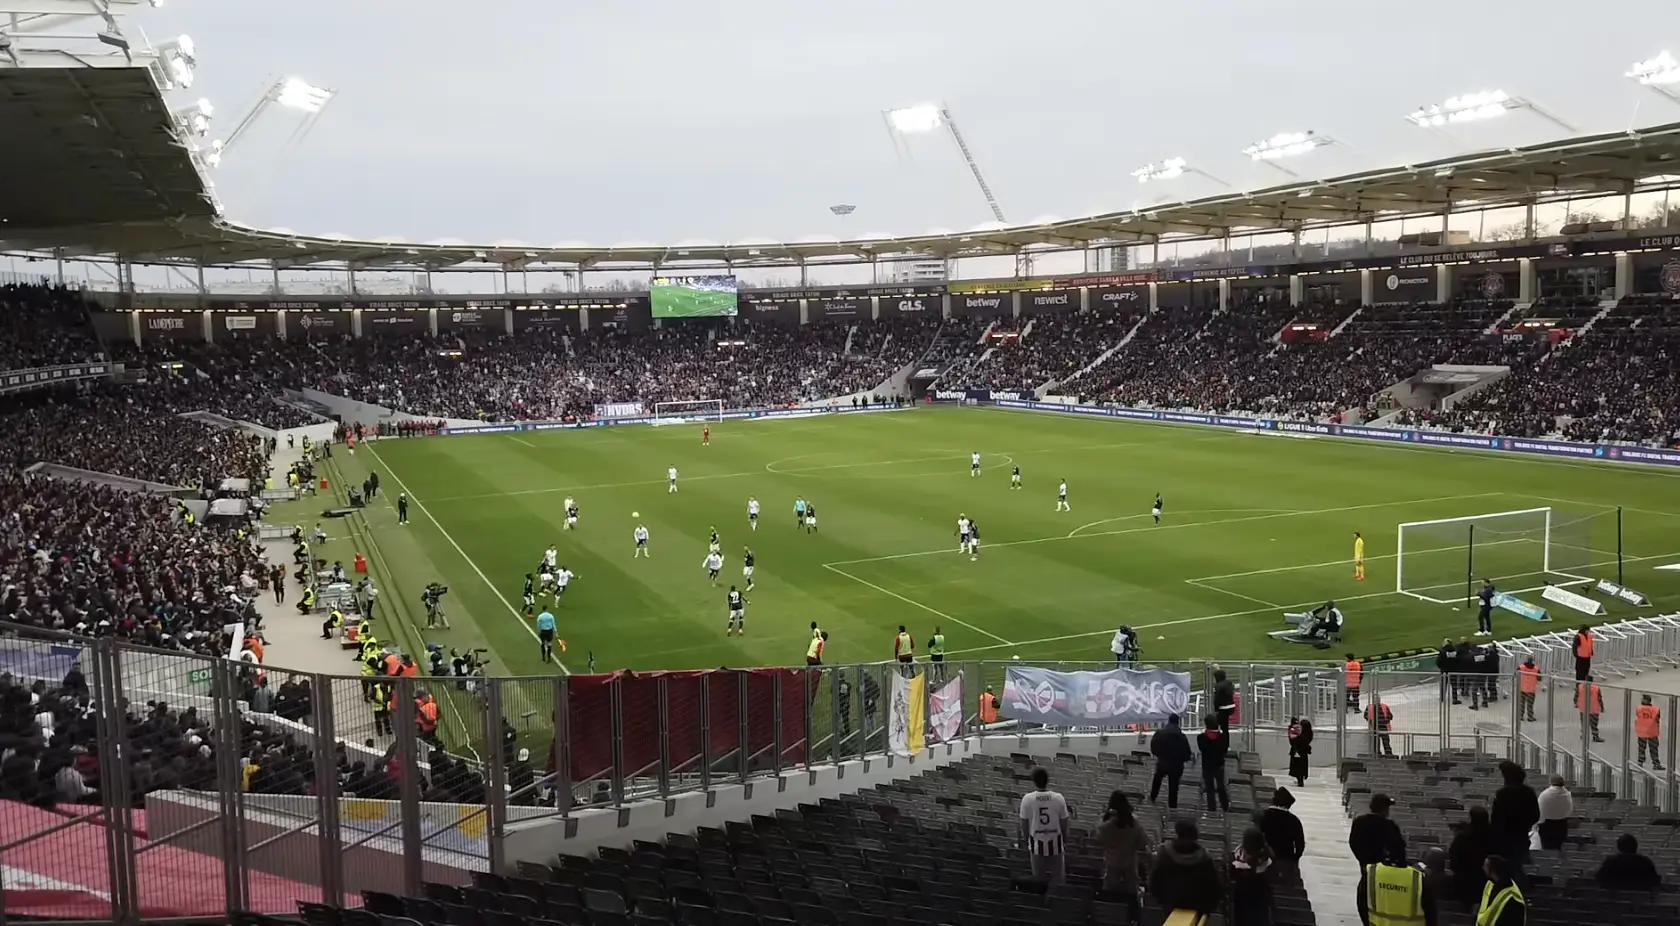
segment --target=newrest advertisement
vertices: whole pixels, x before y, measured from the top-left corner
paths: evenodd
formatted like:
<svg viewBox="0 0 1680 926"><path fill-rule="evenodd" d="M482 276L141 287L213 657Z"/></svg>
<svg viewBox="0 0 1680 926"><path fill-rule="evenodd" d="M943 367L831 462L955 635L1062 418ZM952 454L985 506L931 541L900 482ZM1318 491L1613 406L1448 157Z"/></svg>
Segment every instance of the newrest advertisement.
<svg viewBox="0 0 1680 926"><path fill-rule="evenodd" d="M1027 666L1010 666L1007 672L1000 713L1006 719L1056 726L1105 727L1161 723L1170 716L1182 714L1189 704L1190 674L1156 669L1064 672Z"/></svg>
<svg viewBox="0 0 1680 926"><path fill-rule="evenodd" d="M653 318L676 318L734 316L738 314L738 286L736 277L728 275L682 276L655 277L649 286Z"/></svg>
<svg viewBox="0 0 1680 926"><path fill-rule="evenodd" d="M1403 267L1385 272L1373 273L1373 302L1378 303L1409 303L1432 302L1437 298L1436 268L1431 267Z"/></svg>
<svg viewBox="0 0 1680 926"><path fill-rule="evenodd" d="M983 293L981 294L954 294L949 297L951 314L956 317L989 317L1009 316L1014 315L1015 293Z"/></svg>
<svg viewBox="0 0 1680 926"><path fill-rule="evenodd" d="M249 313L212 313L211 320L214 335L218 340L227 335L242 337L272 337L276 332L276 312L251 312Z"/></svg>
<svg viewBox="0 0 1680 926"><path fill-rule="evenodd" d="M1019 293L1017 297L1020 315L1032 315L1075 312L1080 309L1080 291L1076 289L1057 290Z"/></svg>

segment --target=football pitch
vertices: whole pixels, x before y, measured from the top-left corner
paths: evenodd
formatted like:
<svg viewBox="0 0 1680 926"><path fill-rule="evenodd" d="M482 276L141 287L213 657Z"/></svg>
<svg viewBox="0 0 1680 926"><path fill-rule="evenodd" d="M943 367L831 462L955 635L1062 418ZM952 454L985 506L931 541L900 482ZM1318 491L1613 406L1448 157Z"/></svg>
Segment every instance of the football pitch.
<svg viewBox="0 0 1680 926"><path fill-rule="evenodd" d="M938 624L953 655L980 659L1106 660L1111 633L1123 622L1139 628L1145 659L1306 660L1429 646L1475 630L1474 612L1395 593L1397 524L1550 506L1555 522L1592 525L1576 564L1595 577L1614 574L1616 506L1624 507L1621 535L1626 584L1653 597L1655 609L1610 604L1611 619L1671 609L1680 598L1680 573L1654 568L1680 561L1680 474L1651 469L990 409L941 407L872 414L713 422L711 446L701 446L699 423L370 442L353 459L340 447L332 463L342 481L380 470L383 488L353 537L383 584L379 622L408 621L398 639L490 648L494 674L549 674L521 605L523 579L551 543L576 577L555 610L569 671L635 669L802 664L812 620L830 633L827 664L885 660L901 622L923 643ZM1330 653L1269 638L1285 609L1302 610L1334 598L1347 616L1344 644ZM1505 587L1538 583L1539 542L1530 538L1485 559ZM726 591L740 584L743 547L757 555L756 587L748 596L746 636L726 637ZM418 590L431 579L447 583L450 630L424 631ZM1498 637L1521 636L1587 619L1554 606L1550 625L1496 611ZM1435 571L1449 587L1464 577L1463 555L1448 544L1406 566ZM984 545L977 561L958 553L954 525L960 513L978 521ZM726 555L720 585L712 587L701 564L714 526ZM796 527L792 503L800 495L818 507L818 532ZM1357 582L1350 562L1353 532L1367 538L1367 579ZM635 524L651 531L651 558L632 559ZM567 495L582 509L579 530L562 530ZM396 524L397 492L410 494L410 525ZM1056 483L1067 480L1071 512L1056 512ZM763 505L757 532L748 529L748 497ZM665 467L679 468L679 492L667 492ZM1165 502L1160 525L1149 514L1157 491ZM970 476L970 452L982 453L981 474ZM1009 487L1018 465L1024 488Z"/></svg>
<svg viewBox="0 0 1680 926"><path fill-rule="evenodd" d="M737 313L738 297L735 291L683 286L665 286L658 289L655 295L654 316L661 318L732 316Z"/></svg>

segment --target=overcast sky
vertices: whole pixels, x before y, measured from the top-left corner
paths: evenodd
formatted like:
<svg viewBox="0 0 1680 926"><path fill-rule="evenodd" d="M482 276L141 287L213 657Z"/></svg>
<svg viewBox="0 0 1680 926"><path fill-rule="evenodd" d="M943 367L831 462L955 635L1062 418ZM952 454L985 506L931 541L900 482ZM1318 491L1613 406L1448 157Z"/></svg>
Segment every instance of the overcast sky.
<svg viewBox="0 0 1680 926"><path fill-rule="evenodd" d="M1246 0L1152 3L1111 0L920 0L678 2L673 0L504 0L484 3L401 0L175 0L136 19L155 42L184 31L196 39L201 65L192 95L211 99L225 134L275 78L292 73L339 92L309 136L291 141L297 117L274 109L228 156L216 179L228 215L243 222L304 232L531 244L714 241L970 228L992 218L948 137L921 138L903 158L887 136L880 110L929 99L948 103L1011 222L1129 208L1165 193L1178 200L1219 190L1198 177L1140 188L1128 173L1142 163L1176 154L1241 188L1288 179L1239 155L1243 145L1282 130L1312 129L1344 142L1289 163L1309 176L1443 157L1462 150L1546 141L1563 131L1524 112L1456 130L1453 138L1411 127L1403 114L1456 93L1499 87L1535 101L1584 132L1680 120L1680 109L1621 76L1631 62L1680 43L1674 0L1623 0L1586 8L1578 2ZM856 214L836 220L828 205L856 203Z"/></svg>

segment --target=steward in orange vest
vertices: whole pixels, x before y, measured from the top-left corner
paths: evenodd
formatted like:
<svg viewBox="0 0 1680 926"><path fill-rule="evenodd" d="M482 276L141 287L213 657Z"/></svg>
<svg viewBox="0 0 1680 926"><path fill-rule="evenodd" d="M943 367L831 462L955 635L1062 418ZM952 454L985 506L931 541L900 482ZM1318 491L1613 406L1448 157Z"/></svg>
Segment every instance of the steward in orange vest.
<svg viewBox="0 0 1680 926"><path fill-rule="evenodd" d="M1661 762L1659 740L1661 724L1661 710L1652 703L1653 699L1649 693L1641 696L1641 703L1635 710L1635 732L1638 742L1638 760L1641 767L1645 765L1647 748L1649 748L1654 769L1658 771L1665 770Z"/></svg>
<svg viewBox="0 0 1680 926"><path fill-rule="evenodd" d="M1578 683L1575 704L1578 710L1587 716L1589 729L1594 742L1604 742L1599 733L1599 721L1603 708L1602 695L1599 687L1589 674L1582 682Z"/></svg>
<svg viewBox="0 0 1680 926"><path fill-rule="evenodd" d="M1542 676L1531 655L1518 667L1520 703L1523 718L1530 722L1535 722L1534 707L1541 677Z"/></svg>
<svg viewBox="0 0 1680 926"><path fill-rule="evenodd" d="M1357 712L1359 708L1359 693L1362 682L1363 663L1352 653L1347 653L1344 667L1346 682L1346 703L1347 709Z"/></svg>

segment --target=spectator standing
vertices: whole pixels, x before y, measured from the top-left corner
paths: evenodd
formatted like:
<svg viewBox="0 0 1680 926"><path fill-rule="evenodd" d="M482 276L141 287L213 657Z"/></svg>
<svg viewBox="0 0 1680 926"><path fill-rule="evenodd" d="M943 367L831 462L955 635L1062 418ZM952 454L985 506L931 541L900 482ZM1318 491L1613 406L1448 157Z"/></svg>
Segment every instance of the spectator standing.
<svg viewBox="0 0 1680 926"><path fill-rule="evenodd" d="M1405 840L1398 826L1389 817L1389 811L1394 802L1386 793L1376 792L1369 799L1369 811L1355 818L1351 823L1348 845L1360 867L1360 892L1365 890L1364 871L1367 866L1394 859L1404 859L1406 848Z"/></svg>
<svg viewBox="0 0 1680 926"><path fill-rule="evenodd" d="M1575 661L1575 676L1578 681L1588 680L1591 670L1591 661L1594 653L1595 643L1589 625L1584 625L1578 629L1572 643L1572 651Z"/></svg>
<svg viewBox="0 0 1680 926"><path fill-rule="evenodd" d="M1493 852L1501 856L1514 878L1520 878L1521 870L1528 858L1530 833L1540 820L1537 795L1533 788L1525 783L1526 771L1517 763L1507 760L1499 763L1499 769L1505 783L1495 794L1491 810L1491 822L1493 829Z"/></svg>
<svg viewBox="0 0 1680 926"><path fill-rule="evenodd" d="M1382 756L1391 757L1395 756L1391 741L1391 733L1393 717L1392 709L1378 698L1374 696L1363 712L1364 718L1371 726L1373 738L1371 754L1376 755L1380 746Z"/></svg>
<svg viewBox="0 0 1680 926"><path fill-rule="evenodd" d="M1448 865L1452 873L1458 898L1467 907L1479 901L1485 880L1484 863L1493 848L1493 833L1487 809L1479 805L1469 809L1467 821L1459 825L1448 849Z"/></svg>
<svg viewBox="0 0 1680 926"><path fill-rule="evenodd" d="M1257 815L1257 822L1279 865L1285 868L1297 868L1305 850L1304 828L1299 818L1294 815L1290 809L1296 801L1290 790L1279 786L1273 793L1270 805Z"/></svg>
<svg viewBox="0 0 1680 926"><path fill-rule="evenodd" d="M1172 715L1167 718L1166 726L1152 735L1150 748L1156 762L1149 798L1152 804L1157 800L1163 779L1168 783L1168 809L1176 809L1180 783L1185 765L1193 756L1187 737L1183 732L1178 715Z"/></svg>
<svg viewBox="0 0 1680 926"><path fill-rule="evenodd" d="M1310 720L1303 718L1292 718L1288 730L1289 762L1288 775L1296 780L1298 786L1303 786L1309 773L1309 761L1311 753L1314 732Z"/></svg>
<svg viewBox="0 0 1680 926"><path fill-rule="evenodd" d="M1653 697L1649 694L1642 694L1640 704L1635 710L1635 734L1638 740L1638 763L1643 767L1646 763L1646 754L1648 748L1654 770L1664 771L1660 756L1660 744L1661 710L1653 704Z"/></svg>
<svg viewBox="0 0 1680 926"><path fill-rule="evenodd" d="M1497 855L1491 855L1485 860L1484 871L1487 881L1483 889L1475 920L1477 926L1526 926L1526 899L1512 876L1512 870L1506 859Z"/></svg>
<svg viewBox="0 0 1680 926"><path fill-rule="evenodd" d="M1225 761L1229 751L1229 742L1219 717L1210 714L1205 720L1205 728L1197 738L1197 749L1200 755L1201 768L1206 804L1210 810L1217 803L1222 811L1229 811L1229 797L1226 784Z"/></svg>
<svg viewBox="0 0 1680 926"><path fill-rule="evenodd" d="M1174 838L1162 846L1157 855L1149 882L1149 893L1167 910L1186 909L1209 915L1218 909L1223 898L1223 886L1213 860L1199 844L1199 832L1195 823L1189 820L1175 821Z"/></svg>
<svg viewBox="0 0 1680 926"><path fill-rule="evenodd" d="M1239 846L1232 856L1230 871L1232 895L1231 906L1233 926L1270 926L1272 910L1271 878L1274 859L1261 830L1251 826L1245 830Z"/></svg>
<svg viewBox="0 0 1680 926"><path fill-rule="evenodd" d="M1496 592L1494 584L1490 579L1484 578L1477 597L1479 603L1477 636L1493 636L1492 608Z"/></svg>
<svg viewBox="0 0 1680 926"><path fill-rule="evenodd" d="M1583 680L1578 681L1575 702L1576 708L1585 718L1593 742L1598 743L1604 742L1600 735L1599 720L1603 710L1602 692L1590 673Z"/></svg>
<svg viewBox="0 0 1680 926"><path fill-rule="evenodd" d="M1035 789L1023 796L1020 806L1019 817L1023 843L1028 847L1032 878L1055 885L1063 883L1066 875L1066 854L1069 813L1065 799L1060 793L1050 790L1048 771L1038 767L1031 773Z"/></svg>
<svg viewBox="0 0 1680 926"><path fill-rule="evenodd" d="M1101 889L1129 906L1132 922L1137 922L1141 914L1140 893L1149 851L1147 835L1137 821L1129 801L1122 791L1116 790L1111 793L1103 819L1095 834L1095 842L1103 850L1104 870Z"/></svg>
<svg viewBox="0 0 1680 926"><path fill-rule="evenodd" d="M1424 880L1424 906L1425 926L1437 926L1439 919L1439 904L1441 899L1451 895L1451 876L1447 870L1448 853L1440 847L1431 847L1425 851L1420 867Z"/></svg>
<svg viewBox="0 0 1680 926"><path fill-rule="evenodd" d="M1222 670L1215 670L1213 677L1215 683L1214 700L1218 728L1225 737L1229 737L1230 720L1237 710L1235 685L1228 680L1226 673Z"/></svg>
<svg viewBox="0 0 1680 926"><path fill-rule="evenodd" d="M1536 722L1534 708L1541 679L1541 673L1532 656L1528 656L1518 669L1520 702L1520 716L1527 722Z"/></svg>
<svg viewBox="0 0 1680 926"><path fill-rule="evenodd" d="M1459 670L1459 648L1448 638L1444 638L1436 659L1436 666L1442 679L1441 699L1444 703L1450 695L1452 703L1457 704L1461 703L1459 695L1460 687L1457 674Z"/></svg>
<svg viewBox="0 0 1680 926"><path fill-rule="evenodd" d="M1537 802L1540 818L1537 829L1542 849L1554 850L1562 848L1568 833L1569 821L1573 814L1573 802L1562 775L1553 775L1550 779L1549 786L1538 795Z"/></svg>
<svg viewBox="0 0 1680 926"><path fill-rule="evenodd" d="M1657 890L1663 881L1652 859L1638 852L1638 840L1632 834L1623 834L1616 840L1616 852L1605 858L1595 876L1595 881L1602 887L1615 890Z"/></svg>

